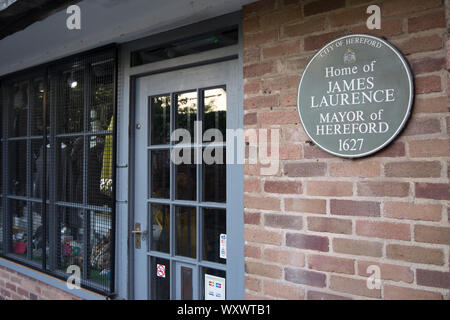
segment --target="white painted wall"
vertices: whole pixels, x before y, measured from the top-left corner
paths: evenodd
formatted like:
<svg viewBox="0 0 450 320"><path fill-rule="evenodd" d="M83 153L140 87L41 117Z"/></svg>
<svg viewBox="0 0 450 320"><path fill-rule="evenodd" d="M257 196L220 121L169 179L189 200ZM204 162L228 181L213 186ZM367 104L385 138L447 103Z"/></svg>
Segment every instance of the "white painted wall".
<svg viewBox="0 0 450 320"><path fill-rule="evenodd" d="M240 10L244 4L253 2L256 0L84 0L78 4L81 9L81 30L68 30L66 26L66 20L69 16L64 10L33 24L24 30L0 40L0 76L69 55L114 42L121 43L139 38L235 11Z"/></svg>

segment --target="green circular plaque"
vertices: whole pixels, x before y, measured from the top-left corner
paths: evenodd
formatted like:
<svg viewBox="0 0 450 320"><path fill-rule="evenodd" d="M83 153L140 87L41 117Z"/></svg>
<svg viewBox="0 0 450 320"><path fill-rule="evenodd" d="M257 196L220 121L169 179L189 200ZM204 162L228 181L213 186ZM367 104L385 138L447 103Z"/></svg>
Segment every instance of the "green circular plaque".
<svg viewBox="0 0 450 320"><path fill-rule="evenodd" d="M409 117L413 99L413 82L409 67L402 55L391 45L382 39L373 36L357 34L342 37L329 43L317 52L307 66L300 81L298 93L298 109L301 121L306 132L313 142L325 151L338 156L349 158L363 157L378 151L387 145L399 134Z"/></svg>

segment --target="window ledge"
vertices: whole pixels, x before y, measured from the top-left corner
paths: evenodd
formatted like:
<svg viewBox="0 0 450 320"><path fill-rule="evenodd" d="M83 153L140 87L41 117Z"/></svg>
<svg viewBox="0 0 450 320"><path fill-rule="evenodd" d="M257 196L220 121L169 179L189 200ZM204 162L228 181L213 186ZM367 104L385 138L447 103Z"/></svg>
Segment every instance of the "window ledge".
<svg viewBox="0 0 450 320"><path fill-rule="evenodd" d="M56 288L80 298L86 300L106 300L107 297L85 289L71 290L67 288L66 282L43 273L10 261L0 257L0 266L4 267L22 274L35 280L40 281L48 285Z"/></svg>

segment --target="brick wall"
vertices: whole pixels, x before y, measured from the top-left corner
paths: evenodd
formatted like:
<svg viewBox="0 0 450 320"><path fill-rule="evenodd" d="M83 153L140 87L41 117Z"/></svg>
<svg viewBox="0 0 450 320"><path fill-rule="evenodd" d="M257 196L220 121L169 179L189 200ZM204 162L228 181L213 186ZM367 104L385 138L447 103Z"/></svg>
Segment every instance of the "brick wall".
<svg viewBox="0 0 450 320"><path fill-rule="evenodd" d="M0 300L79 300L79 298L61 290L31 278L12 270L0 266Z"/></svg>
<svg viewBox="0 0 450 320"><path fill-rule="evenodd" d="M265 176L260 173L260 165L245 165L245 233L246 299L366 299L449 299L450 279L449 261L450 229L449 201L450 153L449 135L450 125L448 96L450 59L446 23L449 0L392 0L378 1L356 0L311 1L287 0L263 0L246 6L243 11L245 100L245 128L279 128L281 140L280 153L280 169L277 175ZM384 37L401 50L411 65L415 77L416 95L411 118L402 134L385 150L361 160L346 160L327 154L311 144L300 123L296 107L297 89L303 69L319 48L337 37L352 33L366 33ZM366 9L369 4L379 4L382 10L382 30L371 31L366 28ZM369 290L366 285L367 269L371 264L381 267L382 289Z"/></svg>

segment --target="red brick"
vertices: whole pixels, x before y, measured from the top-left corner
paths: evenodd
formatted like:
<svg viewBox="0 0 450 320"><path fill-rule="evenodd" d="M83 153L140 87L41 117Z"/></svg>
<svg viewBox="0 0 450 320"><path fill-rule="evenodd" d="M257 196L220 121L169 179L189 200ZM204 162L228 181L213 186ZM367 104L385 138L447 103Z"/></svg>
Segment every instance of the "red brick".
<svg viewBox="0 0 450 320"><path fill-rule="evenodd" d="M361 221L356 221L356 234L362 236L390 239L405 240L410 240L410 225L408 224L393 223L387 222Z"/></svg>
<svg viewBox="0 0 450 320"><path fill-rule="evenodd" d="M434 8L441 6L442 2L439 0L429 0L425 1L421 0L390 0L384 2L381 8L381 11L384 16L403 15L416 12L421 12L427 9Z"/></svg>
<svg viewBox="0 0 450 320"><path fill-rule="evenodd" d="M249 245L245 245L244 248L244 256L247 258L251 258L260 259L261 257L261 248L257 246Z"/></svg>
<svg viewBox="0 0 450 320"><path fill-rule="evenodd" d="M275 8L276 2L272 0L260 0L243 6L243 16L245 17L249 16L253 14L260 15L264 13L273 11Z"/></svg>
<svg viewBox="0 0 450 320"><path fill-rule="evenodd" d="M423 94L435 92L439 92L442 90L441 81L441 77L436 75L432 75L428 76L420 76L415 78L415 90L416 94Z"/></svg>
<svg viewBox="0 0 450 320"><path fill-rule="evenodd" d="M318 255L308 255L307 259L308 261L308 268L315 270L328 272L348 274L355 274L354 264L354 260L350 259L334 257L330 256Z"/></svg>
<svg viewBox="0 0 450 320"><path fill-rule="evenodd" d="M415 101L413 111L416 113L444 113L448 111L448 99L445 95L441 97L425 98L416 98Z"/></svg>
<svg viewBox="0 0 450 320"><path fill-rule="evenodd" d="M317 291L308 290L307 295L307 300L353 300L350 298L333 294L326 293Z"/></svg>
<svg viewBox="0 0 450 320"><path fill-rule="evenodd" d="M415 241L420 242L439 244L450 245L450 227L440 227L420 225L416 225L414 229L414 237Z"/></svg>
<svg viewBox="0 0 450 320"><path fill-rule="evenodd" d="M400 42L396 42L401 52L406 55L421 52L433 51L442 49L443 45L443 40L441 36L437 35L429 35L425 36L419 36L407 39Z"/></svg>
<svg viewBox="0 0 450 320"><path fill-rule="evenodd" d="M281 105L286 107L289 106L296 106L297 104L297 90L292 90L288 91L282 91L280 96L281 104Z"/></svg>
<svg viewBox="0 0 450 320"><path fill-rule="evenodd" d="M404 157L406 153L405 150L405 144L402 142L396 142L392 143L386 148L374 154L373 156L378 158L381 157L392 157L397 158Z"/></svg>
<svg viewBox="0 0 450 320"><path fill-rule="evenodd" d="M302 217L283 214L265 214L264 217L265 223L264 221L265 226L282 229L293 229L300 230L303 228L303 224Z"/></svg>
<svg viewBox="0 0 450 320"><path fill-rule="evenodd" d="M260 62L260 58L261 54L260 52L260 48L254 47L256 48L248 48L243 50L243 61L244 65L255 64ZM247 91L244 92L247 93Z"/></svg>
<svg viewBox="0 0 450 320"><path fill-rule="evenodd" d="M307 181L307 194L313 196L329 196L334 197L349 196L353 195L353 184L350 182L325 181L324 181Z"/></svg>
<svg viewBox="0 0 450 320"><path fill-rule="evenodd" d="M270 281L265 280L264 283L264 294L275 297L290 300L303 300L305 296L305 292L303 288L284 284L278 282Z"/></svg>
<svg viewBox="0 0 450 320"><path fill-rule="evenodd" d="M329 252L329 239L326 237L312 235L293 233L286 233L286 246L293 247L301 249L313 250L325 252Z"/></svg>
<svg viewBox="0 0 450 320"><path fill-rule="evenodd" d="M244 91L246 95L251 94L256 94L260 93L261 89L261 81L259 80L255 80L253 81L247 81L244 85Z"/></svg>
<svg viewBox="0 0 450 320"><path fill-rule="evenodd" d="M435 292L426 291L417 289L401 287L389 285L384 285L384 299L389 300L442 300L442 294Z"/></svg>
<svg viewBox="0 0 450 320"><path fill-rule="evenodd" d="M298 194L302 193L302 186L301 182L291 181L276 181L266 180L264 184L264 191L267 193L289 194Z"/></svg>
<svg viewBox="0 0 450 320"><path fill-rule="evenodd" d="M277 28L281 25L293 21L298 20L301 16L301 11L300 7L291 7L280 10L271 12L265 15L261 16L260 20L261 28L264 30L268 29Z"/></svg>
<svg viewBox="0 0 450 320"><path fill-rule="evenodd" d="M244 192L252 193L261 191L261 184L260 179L254 178L245 178L244 181Z"/></svg>
<svg viewBox="0 0 450 320"><path fill-rule="evenodd" d="M420 285L431 287L450 289L450 272L446 272L436 271L431 270L417 269L416 272L417 280L417 284Z"/></svg>
<svg viewBox="0 0 450 320"><path fill-rule="evenodd" d="M445 183L415 183L415 194L417 198L423 198L439 200L450 200L450 189L449 184Z"/></svg>
<svg viewBox="0 0 450 320"><path fill-rule="evenodd" d="M287 163L284 167L284 172L286 176L291 177L307 177L324 176L326 173L326 163L310 162L308 163Z"/></svg>
<svg viewBox="0 0 450 320"><path fill-rule="evenodd" d="M276 198L267 197L261 197L245 195L244 198L244 207L249 209L253 209L270 210L279 211L280 209L280 200Z"/></svg>
<svg viewBox="0 0 450 320"><path fill-rule="evenodd" d="M279 103L279 96L280 95L277 94L273 95L265 95L250 97L245 99L244 102L244 110L255 109L268 108L277 107Z"/></svg>
<svg viewBox="0 0 450 320"><path fill-rule="evenodd" d="M330 288L335 291L351 294L355 295L368 297L373 298L381 298L381 289L368 289L366 280L355 279L346 277L331 275L330 280Z"/></svg>
<svg viewBox="0 0 450 320"><path fill-rule="evenodd" d="M441 173L441 166L440 162L436 161L422 161L424 162L416 161L406 161L402 162L394 162L385 164L385 175L388 177L401 177L410 178L408 177L417 178L436 178L440 177Z"/></svg>
<svg viewBox="0 0 450 320"><path fill-rule="evenodd" d="M317 287L326 287L326 274L313 271L299 269L289 268L285 268L285 280L293 283L300 284Z"/></svg>
<svg viewBox="0 0 450 320"><path fill-rule="evenodd" d="M284 146L280 146L279 152L280 160L297 160L301 159L302 155L302 151L300 146L296 145L288 145Z"/></svg>
<svg viewBox="0 0 450 320"><path fill-rule="evenodd" d="M365 23L352 29L352 33L356 34L360 34L362 33L376 36L381 37L390 37L399 35L403 33L403 19L382 19L382 29L377 29L369 30Z"/></svg>
<svg viewBox="0 0 450 320"><path fill-rule="evenodd" d="M396 260L412 262L417 263L439 265L444 265L444 257L442 249L434 249L415 246L400 245L392 244L388 244L386 248L386 254L388 258Z"/></svg>
<svg viewBox="0 0 450 320"><path fill-rule="evenodd" d="M256 228L251 228L245 227L244 230L244 237L245 241L250 242L264 244L280 245L281 243L281 234L277 232L265 230L260 228L254 229Z"/></svg>
<svg viewBox="0 0 450 320"><path fill-rule="evenodd" d="M306 66L310 60L310 57L305 58L303 57L301 58L292 58L288 60L285 61L285 66L286 72L298 72L304 70Z"/></svg>
<svg viewBox="0 0 450 320"><path fill-rule="evenodd" d="M315 35L309 36L304 40L304 47L305 51L317 50L319 49L329 42L341 36L345 35L345 32L340 31L338 32L331 32L319 35Z"/></svg>
<svg viewBox="0 0 450 320"><path fill-rule="evenodd" d="M297 88L299 83L299 78L298 74L293 76L285 76L276 78L268 79L264 79L262 82L262 89L265 91L272 91L292 89Z"/></svg>
<svg viewBox="0 0 450 320"><path fill-rule="evenodd" d="M309 213L326 214L326 200L306 199L299 199L295 198L289 199L289 198L285 200L285 209L288 211L295 211L301 213Z"/></svg>
<svg viewBox="0 0 450 320"><path fill-rule="evenodd" d="M421 157L429 158L432 157L446 157L450 156L450 139L431 139L429 140L418 140L409 142L409 150L410 156L414 158Z"/></svg>
<svg viewBox="0 0 450 320"><path fill-rule="evenodd" d="M251 33L259 31L260 28L259 23L259 17L255 16L242 20L242 25L244 34L249 33Z"/></svg>
<svg viewBox="0 0 450 320"><path fill-rule="evenodd" d="M440 119L436 118L414 118L409 121L408 125L403 133L404 136L406 136L432 134L441 133L441 126Z"/></svg>
<svg viewBox="0 0 450 320"><path fill-rule="evenodd" d="M331 1L325 0L321 0L312 2L309 3L304 5L304 15L307 16L324 13L327 12L341 8L345 7L345 0L335 0Z"/></svg>
<svg viewBox="0 0 450 320"><path fill-rule="evenodd" d="M416 220L433 221L441 221L442 212L442 206L437 204L424 204L405 202L389 202L384 204L384 214L386 217L400 219Z"/></svg>
<svg viewBox="0 0 450 320"><path fill-rule="evenodd" d="M446 61L445 57L426 57L424 58L418 59L412 62L412 68L413 72L415 75L423 73L429 73L439 71L443 69L445 69Z"/></svg>
<svg viewBox="0 0 450 320"><path fill-rule="evenodd" d="M306 134L302 128L298 127L283 127L282 130L282 135L283 139L287 142L292 142L296 143L304 141L306 141L308 138Z"/></svg>
<svg viewBox="0 0 450 320"><path fill-rule="evenodd" d="M370 181L368 182L363 182L357 183L357 193L359 196L382 197L405 197L409 195L410 187L409 183L397 182L382 181L378 182Z"/></svg>
<svg viewBox="0 0 450 320"><path fill-rule="evenodd" d="M276 66L274 62L272 61L268 61L270 62L263 62L261 63L244 66L244 77L247 78L256 77L260 77L266 74L268 74L272 73L276 71Z"/></svg>
<svg viewBox="0 0 450 320"><path fill-rule="evenodd" d="M351 25L366 22L368 16L366 12L367 8L366 5L361 7L357 7L349 8L345 10L338 13L334 13L329 16L330 27L339 27Z"/></svg>
<svg viewBox="0 0 450 320"><path fill-rule="evenodd" d="M257 275L269 278L276 279L281 279L282 272L282 268L278 266L265 264L257 262L253 262L247 261L245 263L245 269L246 273L254 275Z"/></svg>
<svg viewBox="0 0 450 320"><path fill-rule="evenodd" d="M281 43L277 43L271 46L265 47L262 50L263 59L268 59L272 58L285 57L292 55L299 54L300 52L300 42L299 40L296 40L292 41L288 41Z"/></svg>
<svg viewBox="0 0 450 320"><path fill-rule="evenodd" d="M337 215L354 216L380 217L380 205L378 202L364 201L340 200L330 200L330 206L331 214Z"/></svg>
<svg viewBox="0 0 450 320"><path fill-rule="evenodd" d="M257 113L248 113L244 115L244 125L252 125L257 124Z"/></svg>
<svg viewBox="0 0 450 320"><path fill-rule="evenodd" d="M245 289L247 290L251 290L257 292L259 292L261 289L261 282L259 279L246 275L245 278Z"/></svg>
<svg viewBox="0 0 450 320"><path fill-rule="evenodd" d="M365 277L370 277L373 273L367 273L368 266L378 266L380 269L380 276L382 280L389 280L399 282L412 283L414 280L414 273L411 268L402 266L389 264L381 263L370 261L358 261L358 274Z"/></svg>
<svg viewBox="0 0 450 320"><path fill-rule="evenodd" d="M349 239L335 238L333 241L333 249L335 252L349 254L354 255L358 255L376 257L382 257L382 247L383 247L382 243L371 241Z"/></svg>
<svg viewBox="0 0 450 320"><path fill-rule="evenodd" d="M367 178L372 177L376 177L380 176L380 162L373 162L363 161L361 162L349 161L347 162L330 163L330 175L340 177L363 177Z"/></svg>
<svg viewBox="0 0 450 320"><path fill-rule="evenodd" d="M336 156L324 151L318 147L316 146L312 146L308 144L305 144L304 147L304 157L307 159L313 159L328 158L332 158Z"/></svg>
<svg viewBox="0 0 450 320"><path fill-rule="evenodd" d="M445 17L445 13L442 9L441 11L429 13L414 17L408 19L408 32L411 33L427 30L435 28L445 28L446 24Z"/></svg>
<svg viewBox="0 0 450 320"><path fill-rule="evenodd" d="M265 112L261 112L259 115L260 124L263 125L278 125L293 124L297 124L299 121L299 117L298 112L295 108L294 110L273 111Z"/></svg>
<svg viewBox="0 0 450 320"><path fill-rule="evenodd" d="M312 231L321 232L341 234L352 234L352 222L351 220L331 218L319 217L307 217L308 226L308 230Z"/></svg>
<svg viewBox="0 0 450 320"><path fill-rule="evenodd" d="M283 265L288 265L298 267L303 267L305 264L305 258L303 253L298 251L281 249L279 248L264 248L264 259L267 261Z"/></svg>
<svg viewBox="0 0 450 320"><path fill-rule="evenodd" d="M303 19L300 23L285 25L283 29L283 37L295 37L307 35L314 32L323 31L325 28L325 23L326 21L324 16L315 17L303 21Z"/></svg>

